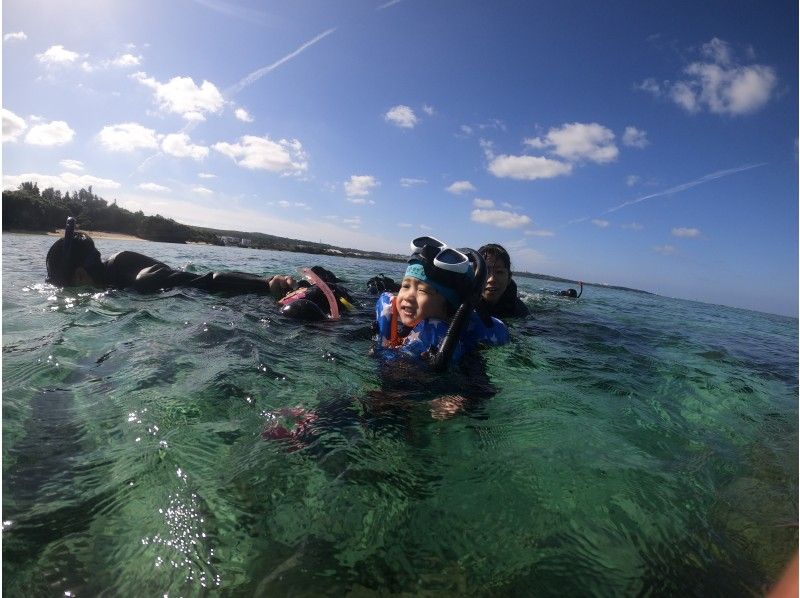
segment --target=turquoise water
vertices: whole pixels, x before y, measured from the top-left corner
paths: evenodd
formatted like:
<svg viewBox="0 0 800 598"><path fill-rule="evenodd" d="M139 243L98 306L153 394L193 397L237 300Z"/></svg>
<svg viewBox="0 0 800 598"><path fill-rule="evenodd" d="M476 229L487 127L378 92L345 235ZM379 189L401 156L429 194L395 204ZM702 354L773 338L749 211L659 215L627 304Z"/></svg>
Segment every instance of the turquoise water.
<svg viewBox="0 0 800 598"><path fill-rule="evenodd" d="M147 253L174 266L200 271L226 268L268 274L320 263L337 273L364 301L364 308L340 323L300 324L284 319L270 300L255 296L223 297L178 289L151 296L119 291L94 293L59 290L44 284L44 256L52 237L3 234L3 591L9 595L344 595L405 594L440 595L752 595L776 579L798 542L798 324L797 319L588 286L578 302L541 293L555 284L529 278L517 281L534 316L511 324L512 344L484 352L469 375L456 371L443 380L386 381L369 353L372 301L364 292L364 282L378 271L399 278L401 264L242 249L97 240L103 256L125 249ZM316 432L302 447L261 439L260 432L278 409L297 405L321 413ZM467 412L442 422L431 417L429 399L455 391L474 400Z"/></svg>

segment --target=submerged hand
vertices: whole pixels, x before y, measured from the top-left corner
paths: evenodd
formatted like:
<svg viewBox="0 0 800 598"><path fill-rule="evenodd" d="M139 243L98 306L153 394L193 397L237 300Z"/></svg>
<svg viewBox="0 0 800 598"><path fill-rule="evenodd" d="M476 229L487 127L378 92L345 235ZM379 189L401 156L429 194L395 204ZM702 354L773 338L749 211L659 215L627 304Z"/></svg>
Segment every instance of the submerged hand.
<svg viewBox="0 0 800 598"><path fill-rule="evenodd" d="M452 417L462 410L467 398L460 395L444 395L431 400L431 414L433 418L441 421Z"/></svg>

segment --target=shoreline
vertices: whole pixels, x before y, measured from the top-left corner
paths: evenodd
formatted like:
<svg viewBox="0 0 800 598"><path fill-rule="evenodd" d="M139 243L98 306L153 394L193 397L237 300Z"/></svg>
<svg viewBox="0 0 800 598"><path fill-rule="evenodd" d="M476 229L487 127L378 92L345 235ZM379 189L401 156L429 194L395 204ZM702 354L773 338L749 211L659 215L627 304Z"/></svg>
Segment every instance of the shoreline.
<svg viewBox="0 0 800 598"><path fill-rule="evenodd" d="M76 231L85 233L94 239L99 239L141 241L148 241L139 237L122 233L98 231L79 229ZM64 229L37 231L9 229L2 232L4 233L26 235L44 235L54 237L63 237L64 233Z"/></svg>

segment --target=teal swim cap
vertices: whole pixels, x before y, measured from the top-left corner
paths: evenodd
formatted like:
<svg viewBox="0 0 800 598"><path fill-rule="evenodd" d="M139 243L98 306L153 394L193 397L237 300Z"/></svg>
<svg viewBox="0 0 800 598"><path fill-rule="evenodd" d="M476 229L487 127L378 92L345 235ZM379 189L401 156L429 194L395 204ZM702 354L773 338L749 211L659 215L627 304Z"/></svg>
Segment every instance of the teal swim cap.
<svg viewBox="0 0 800 598"><path fill-rule="evenodd" d="M462 299L456 291L438 282L434 281L427 276L423 264L415 260L409 264L405 273L405 277L409 277L414 278L432 286L435 290L445 297L450 304L457 306L462 302Z"/></svg>

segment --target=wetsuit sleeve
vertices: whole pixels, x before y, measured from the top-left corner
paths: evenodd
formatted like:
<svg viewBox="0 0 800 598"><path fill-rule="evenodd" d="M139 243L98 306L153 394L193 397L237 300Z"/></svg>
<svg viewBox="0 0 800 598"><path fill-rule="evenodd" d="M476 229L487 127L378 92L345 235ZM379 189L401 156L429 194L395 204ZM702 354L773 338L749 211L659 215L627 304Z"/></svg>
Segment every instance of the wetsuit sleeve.
<svg viewBox="0 0 800 598"><path fill-rule="evenodd" d="M270 294L268 279L252 274L236 272L211 272L203 274L199 274L175 270L163 264L157 264L141 270L136 277L133 288L141 292L152 292L160 289L180 287L198 288L210 292L224 292L238 294L254 293L263 294Z"/></svg>

